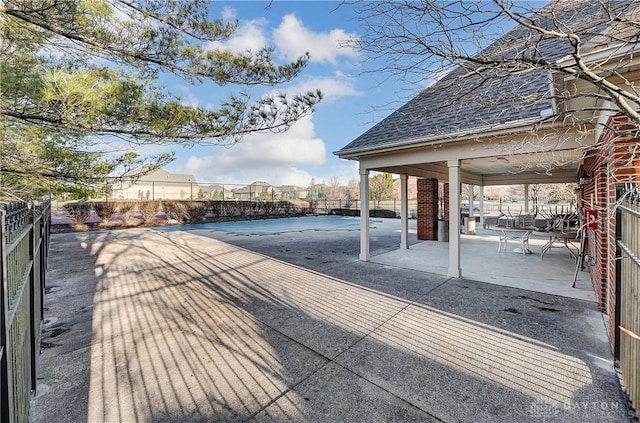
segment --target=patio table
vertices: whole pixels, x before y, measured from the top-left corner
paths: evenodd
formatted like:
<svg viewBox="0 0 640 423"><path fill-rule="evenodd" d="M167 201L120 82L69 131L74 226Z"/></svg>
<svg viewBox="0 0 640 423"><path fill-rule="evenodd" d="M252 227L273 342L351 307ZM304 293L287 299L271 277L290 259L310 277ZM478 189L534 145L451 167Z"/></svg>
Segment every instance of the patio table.
<svg viewBox="0 0 640 423"><path fill-rule="evenodd" d="M514 249L514 252L523 254L524 255L532 253L529 247L528 241L530 235L534 229L530 228L509 227L503 226L495 226L491 228L499 235L499 241L498 252L504 251L507 249L507 244L509 240L516 240L521 243L519 248Z"/></svg>
<svg viewBox="0 0 640 423"><path fill-rule="evenodd" d="M543 259L545 253L553 247L554 243L559 242L563 244L559 247L565 247L569 252L572 258L576 261L580 250L573 245L572 240L577 240L579 232L577 231L569 231L565 232L559 231L535 231L536 236L537 235L548 237L550 239L542 246L541 253L541 259Z"/></svg>

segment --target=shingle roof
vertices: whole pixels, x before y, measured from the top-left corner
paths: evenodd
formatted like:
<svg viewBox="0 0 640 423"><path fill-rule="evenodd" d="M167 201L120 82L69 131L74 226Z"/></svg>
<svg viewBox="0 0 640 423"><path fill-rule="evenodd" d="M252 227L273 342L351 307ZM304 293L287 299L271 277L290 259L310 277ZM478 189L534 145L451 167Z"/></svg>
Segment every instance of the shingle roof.
<svg viewBox="0 0 640 423"><path fill-rule="evenodd" d="M267 191L269 188L276 189L267 182L263 181L255 181L250 184L246 186L239 188L231 190L236 194L247 193L261 193Z"/></svg>
<svg viewBox="0 0 640 423"><path fill-rule="evenodd" d="M554 106L550 96L550 74L547 70L534 69L516 76L500 76L496 70L487 70L482 74L462 77L470 68L466 68L458 67L436 83L424 90L396 111L335 153L340 156L356 153L361 151L405 145L432 139L445 139L456 133L477 131L483 128L513 126L518 122L537 120ZM581 33L582 41L592 49L601 48L611 41L611 37L597 37L606 30L608 24L594 24L609 21L604 17L602 5L592 0L562 0L551 2L532 17L539 24L551 30L559 22ZM570 53L572 49L568 42L560 42L554 37L543 38L524 27L516 27L499 40L480 53L476 57L500 59L512 57L516 51L531 61L540 60L554 62ZM626 10L630 2L622 0L610 0L614 6ZM554 20L549 17L553 12Z"/></svg>
<svg viewBox="0 0 640 423"><path fill-rule="evenodd" d="M150 169L146 166L141 167L125 174L126 177L136 178L141 181L164 181L188 183L196 182L195 177L190 174L185 174L171 173L161 168L155 170L149 173L145 173ZM139 178L138 176L142 174Z"/></svg>

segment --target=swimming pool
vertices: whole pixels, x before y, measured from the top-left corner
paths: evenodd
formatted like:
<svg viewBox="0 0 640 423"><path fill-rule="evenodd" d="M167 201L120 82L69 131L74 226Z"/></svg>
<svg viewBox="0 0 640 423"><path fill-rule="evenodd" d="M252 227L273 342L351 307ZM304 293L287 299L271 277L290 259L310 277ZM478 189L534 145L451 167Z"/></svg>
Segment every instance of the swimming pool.
<svg viewBox="0 0 640 423"><path fill-rule="evenodd" d="M262 235L284 233L290 232L315 231L354 231L359 230L360 221L360 217L328 216L320 215L322 216L309 216L272 219L252 220L234 221L162 227L154 228L160 231L213 230L243 235Z"/></svg>

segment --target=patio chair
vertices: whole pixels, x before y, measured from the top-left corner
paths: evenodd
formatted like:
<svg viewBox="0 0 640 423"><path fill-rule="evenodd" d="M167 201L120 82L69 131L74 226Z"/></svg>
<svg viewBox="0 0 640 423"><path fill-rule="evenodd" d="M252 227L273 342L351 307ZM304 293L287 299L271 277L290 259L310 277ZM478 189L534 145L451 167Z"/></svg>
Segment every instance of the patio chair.
<svg viewBox="0 0 640 423"><path fill-rule="evenodd" d="M503 213L498 211L499 212L492 212L484 216L483 227L483 228L487 229L489 227L498 225L500 217L504 216Z"/></svg>
<svg viewBox="0 0 640 423"><path fill-rule="evenodd" d="M506 211L508 212L505 215L506 218L507 216L506 223L506 227L508 228L512 228L516 226L517 224L517 215L512 214L510 211Z"/></svg>
<svg viewBox="0 0 640 423"><path fill-rule="evenodd" d="M516 221L516 227L521 228L533 228L534 226L534 222L536 215L536 213L522 213L517 216Z"/></svg>

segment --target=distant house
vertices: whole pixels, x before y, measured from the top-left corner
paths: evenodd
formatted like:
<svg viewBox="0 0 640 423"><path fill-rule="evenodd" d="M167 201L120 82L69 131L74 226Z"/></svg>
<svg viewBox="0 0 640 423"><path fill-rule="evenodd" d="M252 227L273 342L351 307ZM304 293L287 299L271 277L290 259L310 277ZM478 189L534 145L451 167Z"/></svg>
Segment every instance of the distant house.
<svg viewBox="0 0 640 423"><path fill-rule="evenodd" d="M417 177L409 176L407 180L407 200L417 200ZM401 179L399 178L394 180L393 185L393 199L399 200L401 197Z"/></svg>
<svg viewBox="0 0 640 423"><path fill-rule="evenodd" d="M276 188L280 191L280 199L286 201L307 198L309 191L308 187L301 187L293 185L283 185Z"/></svg>
<svg viewBox="0 0 640 423"><path fill-rule="evenodd" d="M228 189L222 184L215 184L199 183L196 191L195 189L194 199L199 200L225 200L234 199L232 190Z"/></svg>
<svg viewBox="0 0 640 423"><path fill-rule="evenodd" d="M132 172L131 179L125 179L112 187L111 198L115 199L130 200L148 200L171 199L180 200L195 199L200 188L197 183L193 175L185 174L171 173L163 169L159 169L145 175L136 178L136 171Z"/></svg>
<svg viewBox="0 0 640 423"><path fill-rule="evenodd" d="M280 191L265 181L256 181L242 188L232 189L234 199L247 201L252 200L263 200L280 199Z"/></svg>

